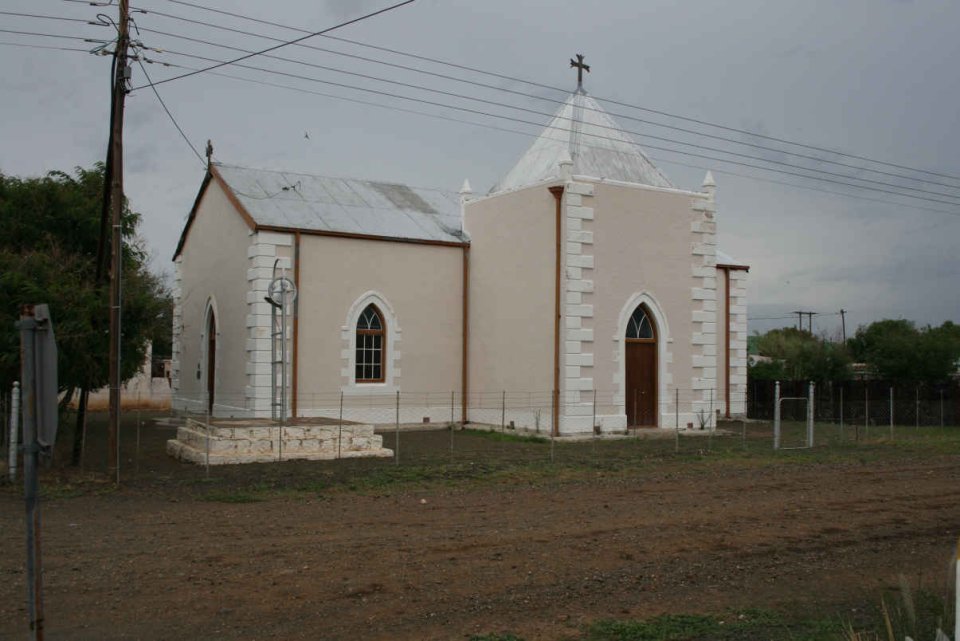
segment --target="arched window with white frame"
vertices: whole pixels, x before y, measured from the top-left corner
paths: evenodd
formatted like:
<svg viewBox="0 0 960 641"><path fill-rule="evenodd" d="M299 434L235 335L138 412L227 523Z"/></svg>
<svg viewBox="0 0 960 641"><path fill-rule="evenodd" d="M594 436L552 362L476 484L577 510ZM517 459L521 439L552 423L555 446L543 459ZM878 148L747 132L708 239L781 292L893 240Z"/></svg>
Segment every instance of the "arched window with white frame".
<svg viewBox="0 0 960 641"><path fill-rule="evenodd" d="M363 311L358 318L356 327L355 382L359 384L370 383L383 383L385 379L386 327L384 316L375 304L370 303Z"/></svg>

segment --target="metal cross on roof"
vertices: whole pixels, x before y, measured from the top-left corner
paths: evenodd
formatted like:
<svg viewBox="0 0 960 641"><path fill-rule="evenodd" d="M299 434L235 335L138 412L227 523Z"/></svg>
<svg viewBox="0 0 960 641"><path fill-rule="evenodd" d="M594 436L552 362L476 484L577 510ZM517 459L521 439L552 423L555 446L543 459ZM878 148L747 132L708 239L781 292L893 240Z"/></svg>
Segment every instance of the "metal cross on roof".
<svg viewBox="0 0 960 641"><path fill-rule="evenodd" d="M583 62L584 58L583 54L576 54L576 62L572 58L570 61L570 67L572 68L576 67L578 71L578 83L577 88L582 89L582 78L584 70L590 73L590 66Z"/></svg>

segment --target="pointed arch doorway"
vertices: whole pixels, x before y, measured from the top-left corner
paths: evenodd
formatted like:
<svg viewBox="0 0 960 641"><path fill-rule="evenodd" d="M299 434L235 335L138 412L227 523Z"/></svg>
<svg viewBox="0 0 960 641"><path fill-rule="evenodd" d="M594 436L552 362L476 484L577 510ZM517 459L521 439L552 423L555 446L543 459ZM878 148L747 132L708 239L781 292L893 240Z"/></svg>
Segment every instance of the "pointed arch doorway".
<svg viewBox="0 0 960 641"><path fill-rule="evenodd" d="M212 414L214 405L215 395L216 365L216 320L213 308L211 308L208 313L207 336L207 378L206 382L207 398L207 410Z"/></svg>
<svg viewBox="0 0 960 641"><path fill-rule="evenodd" d="M628 427L657 427L658 387L658 333L652 317L641 303L633 312L627 324L625 336L625 401Z"/></svg>

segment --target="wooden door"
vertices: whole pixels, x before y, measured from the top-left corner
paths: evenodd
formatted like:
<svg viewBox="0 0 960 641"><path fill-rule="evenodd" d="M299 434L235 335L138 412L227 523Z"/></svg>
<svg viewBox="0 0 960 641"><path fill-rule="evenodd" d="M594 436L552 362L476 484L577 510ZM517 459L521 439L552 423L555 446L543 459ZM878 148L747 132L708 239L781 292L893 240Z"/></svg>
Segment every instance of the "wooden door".
<svg viewBox="0 0 960 641"><path fill-rule="evenodd" d="M658 420L658 383L657 330L643 306L639 306L632 314L625 333L625 408L629 427L657 427Z"/></svg>
<svg viewBox="0 0 960 641"><path fill-rule="evenodd" d="M209 317L207 332L208 339L207 344L207 392L208 410L212 414L214 402L216 370L216 326L214 312L211 310Z"/></svg>
<svg viewBox="0 0 960 641"><path fill-rule="evenodd" d="M656 343L652 341L642 341L628 340L626 344L626 397L628 426L656 426L657 388Z"/></svg>

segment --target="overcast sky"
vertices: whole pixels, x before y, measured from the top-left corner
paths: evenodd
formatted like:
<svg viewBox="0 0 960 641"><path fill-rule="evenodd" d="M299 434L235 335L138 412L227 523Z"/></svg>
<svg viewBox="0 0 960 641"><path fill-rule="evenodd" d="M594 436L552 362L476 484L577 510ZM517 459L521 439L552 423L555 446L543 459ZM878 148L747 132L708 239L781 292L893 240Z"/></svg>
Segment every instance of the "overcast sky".
<svg viewBox="0 0 960 641"><path fill-rule="evenodd" d="M584 84L608 111L765 145L774 144L604 102L608 99L953 176L960 176L960 37L960 3L947 1L644 1L555 2L524 0L421 1L330 34L571 90L576 82L567 60L578 51L592 67ZM956 247L960 234L960 206L901 198L655 150L649 146L680 148L674 143L637 138L676 185L696 190L708 166L716 172L720 247L750 266L750 317L761 319L800 309L822 312L814 328L835 332L840 308L848 309L847 330L879 318L909 318L921 324L960 320ZM160 95L201 154L208 138L213 140L215 160L229 164L382 180L457 190L465 177L483 193L512 166L533 139L524 135L205 74L158 85ZM105 156L109 108L110 59L77 52L0 46L3 89L0 105L0 172L22 176L92 164ZM125 139L127 196L144 218L142 233L153 253L155 269L170 271L173 249L204 174L200 164L147 87L128 96ZM255 57L245 63L301 77L225 68L225 73L535 134L539 127L305 80L305 76L547 124L547 116L395 86L304 65ZM267 48L276 42L150 13L134 13L144 45L165 50L149 57L193 68L210 65L179 53L226 60L242 53L173 37L182 36L250 50ZM309 49L286 46L274 55L550 113L554 103ZM197 0L198 4L314 31L390 4L390 0L316 1ZM561 101L561 93L319 37L306 42L318 47L414 67ZM288 40L303 34L206 12L171 0L133 0L134 7ZM832 171L850 170L621 119L624 129ZM112 29L79 23L0 15L0 29L109 39ZM859 177L939 193L924 198L960 203L960 180L913 173L887 166L869 167L944 183L937 185L860 172ZM98 10L84 3L53 0L5 0L3 11L92 19ZM90 48L87 42L0 33L0 42ZM862 195L861 200L752 180L723 171ZM185 71L155 64L146 66L154 82ZM750 320L751 331L792 324L787 320ZM143 70L133 67L133 86L144 84ZM826 156L844 163L865 164L849 158ZM115 18L116 6L98 9Z"/></svg>

